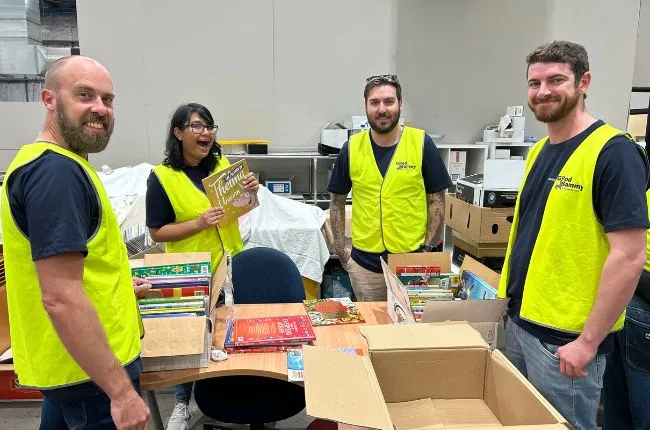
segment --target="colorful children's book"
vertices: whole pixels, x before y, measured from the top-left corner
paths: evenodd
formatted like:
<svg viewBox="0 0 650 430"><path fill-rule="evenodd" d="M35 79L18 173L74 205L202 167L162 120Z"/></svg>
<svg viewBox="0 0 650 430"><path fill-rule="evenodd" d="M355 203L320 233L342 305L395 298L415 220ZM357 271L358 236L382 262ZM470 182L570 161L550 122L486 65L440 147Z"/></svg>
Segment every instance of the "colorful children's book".
<svg viewBox="0 0 650 430"><path fill-rule="evenodd" d="M241 160L223 169L216 172L202 180L207 195L213 207L220 207L224 209L225 213L225 218L220 224L222 227L238 220L238 218L259 205L258 199L256 193L245 190L243 183L244 178L249 172L247 164L245 160Z"/></svg>
<svg viewBox="0 0 650 430"><path fill-rule="evenodd" d="M344 298L314 299L303 301L307 312L311 320L313 326L361 323L365 322L357 307L350 298Z"/></svg>
<svg viewBox="0 0 650 430"><path fill-rule="evenodd" d="M131 269L133 276L141 278L160 278L177 277L185 275L200 275L203 277L209 277L211 273L210 261L206 261L208 262L175 264L154 266L147 266Z"/></svg>
<svg viewBox="0 0 650 430"><path fill-rule="evenodd" d="M495 299L497 294L497 290L481 278L472 272L467 270L464 270L461 276L462 283L462 287L459 294L462 299L474 300Z"/></svg>
<svg viewBox="0 0 650 430"><path fill-rule="evenodd" d="M291 344L304 344L316 339L310 319L307 315L296 315L294 316L289 316L243 319L235 319L233 329L233 338L234 346L272 345Z"/></svg>

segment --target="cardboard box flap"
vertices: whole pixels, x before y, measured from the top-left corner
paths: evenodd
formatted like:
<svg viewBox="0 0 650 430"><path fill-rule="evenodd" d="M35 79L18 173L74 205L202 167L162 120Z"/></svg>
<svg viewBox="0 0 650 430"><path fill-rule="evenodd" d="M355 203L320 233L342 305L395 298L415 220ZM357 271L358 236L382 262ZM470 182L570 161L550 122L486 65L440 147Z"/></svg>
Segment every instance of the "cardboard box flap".
<svg viewBox="0 0 650 430"><path fill-rule="evenodd" d="M359 327L360 332L366 338L370 351L390 350L443 348L447 349L466 348L488 348L488 345L478 332L465 322L444 322L440 323L380 325L368 325Z"/></svg>
<svg viewBox="0 0 650 430"><path fill-rule="evenodd" d="M451 255L447 252L432 252L430 253L413 253L393 254L389 254L387 262L390 269L393 273L396 273L396 266L421 265L431 265L440 266L441 273L451 273Z"/></svg>
<svg viewBox="0 0 650 430"><path fill-rule="evenodd" d="M474 259L466 255L461 266L461 272L467 270L473 273L478 276L489 284L493 287L498 290L499 286L500 279L500 275Z"/></svg>
<svg viewBox="0 0 650 430"><path fill-rule="evenodd" d="M314 417L332 420L347 424L383 430L393 430L393 426L378 382L368 356L353 356L345 353L327 349L306 345L303 346L304 380L306 407L307 414Z"/></svg>
<svg viewBox="0 0 650 430"><path fill-rule="evenodd" d="M492 322L498 322L506 312L508 301L507 299L494 299L490 300L464 300L442 301L428 301L424 310L421 320L422 323L427 323L449 321L466 321L471 323Z"/></svg>
<svg viewBox="0 0 650 430"><path fill-rule="evenodd" d="M204 340L206 325L206 316L186 316L188 317L164 318L147 318L143 319L143 323L145 331L145 335L141 343L141 354L142 358L153 357L185 355L200 354L204 353Z"/></svg>
<svg viewBox="0 0 650 430"><path fill-rule="evenodd" d="M146 254L144 257L144 262L145 266L151 266L173 264L193 263L210 262L211 260L211 252L184 252L182 253L166 253Z"/></svg>

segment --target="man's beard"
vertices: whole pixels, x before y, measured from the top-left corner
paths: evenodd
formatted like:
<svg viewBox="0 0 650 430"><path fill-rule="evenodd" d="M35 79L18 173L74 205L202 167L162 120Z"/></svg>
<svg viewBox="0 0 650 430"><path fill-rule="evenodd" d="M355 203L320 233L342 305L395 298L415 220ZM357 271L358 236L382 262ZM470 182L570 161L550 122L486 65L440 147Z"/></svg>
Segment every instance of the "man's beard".
<svg viewBox="0 0 650 430"><path fill-rule="evenodd" d="M69 119L66 113L64 105L61 100L57 99L56 106L58 114L58 125L61 133L66 143L70 150L78 154L87 153L97 153L103 151L106 147L108 143L114 127L114 121L109 121L109 119L95 113L88 113L78 124ZM94 120L103 124L103 133L91 134L84 132L83 127L84 123L93 122Z"/></svg>
<svg viewBox="0 0 650 430"><path fill-rule="evenodd" d="M393 116L393 121L391 121L389 125L385 127L380 127L377 122L372 119L368 116L368 121L370 128L379 134L387 134L391 132L399 123L400 117L401 112L398 110Z"/></svg>
<svg viewBox="0 0 650 430"><path fill-rule="evenodd" d="M539 105L528 103L529 107L539 122L550 123L558 121L567 116L576 106L582 96L578 91L575 91L573 96L567 96L564 101L560 102L556 108L551 110L545 109L544 110L540 109ZM558 101L558 97L551 97L550 100L554 101Z"/></svg>

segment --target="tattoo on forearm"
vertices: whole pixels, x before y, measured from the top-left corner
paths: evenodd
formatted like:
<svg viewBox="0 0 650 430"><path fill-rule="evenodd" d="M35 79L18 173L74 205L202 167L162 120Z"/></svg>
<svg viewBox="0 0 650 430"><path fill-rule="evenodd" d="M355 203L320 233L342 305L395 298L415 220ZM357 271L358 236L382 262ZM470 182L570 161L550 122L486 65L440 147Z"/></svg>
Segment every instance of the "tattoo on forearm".
<svg viewBox="0 0 650 430"><path fill-rule="evenodd" d="M342 255L345 247L345 205L347 197L346 195L331 193L330 208L330 218L334 241L335 252L340 256Z"/></svg>
<svg viewBox="0 0 650 430"><path fill-rule="evenodd" d="M437 233L444 221L445 194L444 190L439 192L431 194L427 194L427 210L428 214L427 219L427 227L425 237L425 243L431 246L435 246L435 241L437 238Z"/></svg>

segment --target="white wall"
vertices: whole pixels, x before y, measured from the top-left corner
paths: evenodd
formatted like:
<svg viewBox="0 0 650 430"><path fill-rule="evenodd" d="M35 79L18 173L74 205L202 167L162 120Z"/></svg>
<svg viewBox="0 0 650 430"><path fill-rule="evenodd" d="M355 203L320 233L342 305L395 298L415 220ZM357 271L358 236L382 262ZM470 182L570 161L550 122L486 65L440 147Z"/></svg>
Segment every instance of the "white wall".
<svg viewBox="0 0 650 430"><path fill-rule="evenodd" d="M325 122L347 114L361 113L363 106L362 91L365 77L369 74L394 70L394 0L380 0L312 2L296 0L258 1L253 8L248 2L190 0L184 2L181 10L177 1L144 1L114 0L107 2L80 0L77 4L81 54L95 57L104 63L112 74L116 89L116 124L114 137L105 153L91 158L95 165L108 162L115 166L146 161L157 163L162 159L164 140L170 115L179 103L193 101L203 103L210 109L220 127L219 139L253 138L271 139L273 150L315 149L319 138L319 129Z"/></svg>
<svg viewBox="0 0 650 430"><path fill-rule="evenodd" d="M404 86L405 118L417 126L444 134L448 143L465 143L481 140L483 126L498 119L508 104L526 104L525 55L541 43L563 37L586 44L594 76L587 107L595 114L619 127L625 127L632 76L638 85L639 76L648 76L649 62L634 65L639 0L549 0L529 2L514 0L333 0L325 3L311 0L263 0L245 2L188 0L181 3L173 0L110 1L78 0L78 29L81 52L102 61L112 73L117 94L115 134L106 152L90 157L93 165L109 164L114 167L161 160L169 116L179 103L195 101L205 104L215 116L222 139L270 138L272 151L315 150L323 123L363 112L362 89L367 75L397 71ZM0 126L7 137L3 142L22 142L34 138L42 123L41 105L0 104ZM644 0L640 45L650 46L650 0ZM541 136L546 129L527 114L527 134Z"/></svg>
<svg viewBox="0 0 650 430"><path fill-rule="evenodd" d="M508 105L526 105L526 74L525 56L545 39L545 28L548 15L544 2L524 2L516 0L485 1L463 0L441 0L433 2L425 0L401 0L399 5L398 56L398 72L404 88L405 102L409 105L414 123L428 131L444 134L446 143L470 143L482 140L482 131L485 125L497 121ZM534 117L527 115L527 134L535 130Z"/></svg>
<svg viewBox="0 0 650 430"><path fill-rule="evenodd" d="M558 39L567 39L583 44L589 53L590 67L593 76L587 100L587 107L591 114L606 121L623 130L627 129L627 119L629 112L629 103L635 64L635 56L639 15L640 0L618 0L614 2L609 0L553 0L549 22L551 26L546 37Z"/></svg>
<svg viewBox="0 0 650 430"><path fill-rule="evenodd" d="M526 72L525 56L538 45L557 39L565 39L584 44L588 52L593 79L587 102L589 112L620 128L626 127L635 51L639 0L622 0L615 2L607 0L555 0L528 2L505 0L482 2L470 0L401 0L399 4L398 71L403 83L415 124L445 135L445 140L454 143L465 143L482 140L482 128L504 114L506 105L520 104L526 106L526 134L541 137L546 133L544 125L536 121L527 107Z"/></svg>
<svg viewBox="0 0 650 430"><path fill-rule="evenodd" d="M633 78L633 86L650 87L650 0L641 0L641 7L639 19L639 26L637 38L634 73ZM632 93L630 103L630 108L635 109L648 108L649 103L650 93Z"/></svg>
<svg viewBox="0 0 650 430"><path fill-rule="evenodd" d="M37 137L41 130L45 114L45 110L41 103L13 102L0 102L0 130L2 130L2 137L0 140L0 171L6 170L9 164L17 152L18 148L24 144L31 142Z"/></svg>

